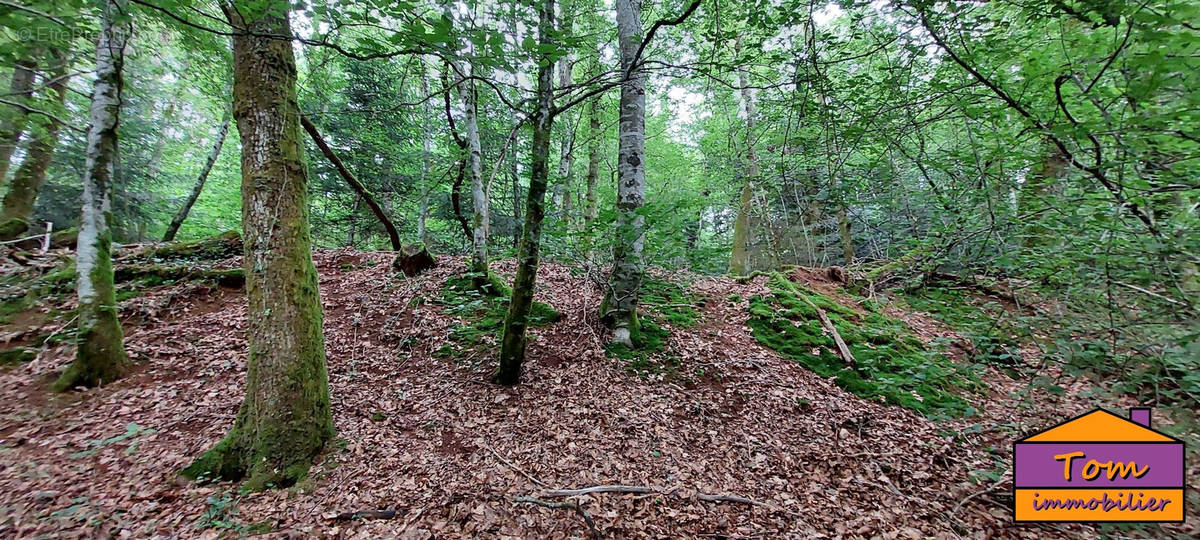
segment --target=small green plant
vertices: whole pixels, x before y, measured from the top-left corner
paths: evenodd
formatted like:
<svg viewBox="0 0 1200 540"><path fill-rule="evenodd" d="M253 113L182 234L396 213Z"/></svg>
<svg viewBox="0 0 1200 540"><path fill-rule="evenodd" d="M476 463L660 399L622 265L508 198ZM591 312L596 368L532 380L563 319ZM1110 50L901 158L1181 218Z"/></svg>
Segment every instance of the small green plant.
<svg viewBox="0 0 1200 540"><path fill-rule="evenodd" d="M88 449L71 454L69 458L76 459L95 455L102 449L108 446L125 441L132 441L123 452L126 456L133 454L138 449L138 438L143 435L152 434L158 431L142 427L135 423L131 423L127 424L125 433L105 439L89 441L88 445Z"/></svg>
<svg viewBox="0 0 1200 540"><path fill-rule="evenodd" d="M222 530L244 535L264 534L273 530L268 522L259 522L251 524L244 524L237 520L238 502L230 493L225 492L217 495L211 495L206 498L207 508L204 514L195 524L196 530Z"/></svg>

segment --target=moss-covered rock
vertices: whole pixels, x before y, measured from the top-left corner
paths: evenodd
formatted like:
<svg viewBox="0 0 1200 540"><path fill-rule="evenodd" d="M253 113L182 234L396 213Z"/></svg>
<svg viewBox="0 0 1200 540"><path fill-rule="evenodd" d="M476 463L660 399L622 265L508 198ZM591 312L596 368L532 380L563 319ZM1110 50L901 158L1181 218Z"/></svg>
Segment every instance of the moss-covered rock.
<svg viewBox="0 0 1200 540"><path fill-rule="evenodd" d="M489 280L492 284L491 294L486 294L477 287L472 276L466 275L450 277L444 285L441 296L436 302L445 306L448 314L463 316L465 324L452 330L450 337L453 345L439 350L439 355L451 357L480 357L493 341L498 341L508 314L509 297L495 293L500 287L512 291L497 275L489 274ZM530 327L551 325L561 319L560 313L547 304L534 301L528 319Z"/></svg>
<svg viewBox="0 0 1200 540"><path fill-rule="evenodd" d="M879 399L930 415L964 415L973 410L960 393L974 384L974 376L934 351L929 350L909 332L905 324L877 313L859 312L777 274L767 282L773 294L753 297L749 300L749 325L756 340L785 357L799 362L821 376L833 378L838 385L855 394L870 399ZM857 361L857 369L851 368L838 354L834 340L825 330L813 306L823 309Z"/></svg>

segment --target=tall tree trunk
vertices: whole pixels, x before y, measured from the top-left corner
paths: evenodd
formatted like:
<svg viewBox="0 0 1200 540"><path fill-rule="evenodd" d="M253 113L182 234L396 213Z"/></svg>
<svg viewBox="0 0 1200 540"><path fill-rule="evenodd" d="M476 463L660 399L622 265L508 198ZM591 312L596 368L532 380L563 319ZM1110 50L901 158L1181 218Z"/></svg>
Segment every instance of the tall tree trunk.
<svg viewBox="0 0 1200 540"><path fill-rule="evenodd" d="M584 214L584 230L589 230L598 216L598 197L597 192L600 155L600 138L599 97L595 97L588 103L589 131L588 166L586 174L586 206Z"/></svg>
<svg viewBox="0 0 1200 540"><path fill-rule="evenodd" d="M1020 244L1027 248L1054 246L1058 239L1044 223L1044 217L1031 214L1048 206L1045 199L1055 197L1062 191L1062 182L1069 170L1069 163L1059 148L1047 139L1044 144L1042 159L1032 169L1020 187L1018 195L1018 212L1025 215L1020 218L1025 224Z"/></svg>
<svg viewBox="0 0 1200 540"><path fill-rule="evenodd" d="M4 185L10 163L11 158L17 147L27 121L27 114L24 109L14 108L13 112L0 127L0 188ZM14 100L25 101L32 93L37 51L30 51L28 56L17 61L14 65L9 94Z"/></svg>
<svg viewBox="0 0 1200 540"><path fill-rule="evenodd" d="M487 195L485 191L482 168L482 155L478 124L478 95L474 80L464 80L465 76L474 75L475 65L469 62L465 68L455 60L449 64L453 70L459 73L458 89L463 101L463 117L466 158L466 172L471 184L473 205L471 224L471 239L472 243L471 270L476 288L483 288L489 283L487 245L488 229L490 220ZM450 3L444 3L444 17L453 21L453 16Z"/></svg>
<svg viewBox="0 0 1200 540"><path fill-rule="evenodd" d="M216 138L191 192L171 221L163 238L164 243L173 241L179 229L188 216L192 207L198 199L213 167L218 158L228 131L231 119L231 109L227 107L224 111L221 124Z"/></svg>
<svg viewBox="0 0 1200 540"><path fill-rule="evenodd" d="M645 229L645 219L639 210L644 205L645 191L645 92L646 76L640 66L634 64L642 39L641 0L616 0L616 6L621 70L630 74L627 81L621 87L619 121L617 223L613 254L614 260L609 279L609 288L601 307L602 318L614 331L613 342L633 347L633 337L637 330L637 303L644 271L643 253Z"/></svg>
<svg viewBox="0 0 1200 540"><path fill-rule="evenodd" d="M8 240L15 239L28 230L40 189L44 181L58 141L58 133L61 126L51 118L41 131L36 132L28 145L26 154L21 164L14 174L10 188L3 200L3 206L0 212L0 240ZM53 70L50 76L52 82L47 87L53 94L52 98L60 107L64 103L67 90L67 59L69 55L64 51L52 55Z"/></svg>
<svg viewBox="0 0 1200 540"><path fill-rule="evenodd" d="M323 154L335 167L341 176L368 206L376 217L384 227L388 235L393 250L398 252L402 250L402 245L397 229L370 192L358 181L323 139L315 126L307 117L301 116L301 123L303 127Z"/></svg>
<svg viewBox="0 0 1200 540"><path fill-rule="evenodd" d="M229 434L181 473L193 479L247 480L242 489L253 490L288 486L305 477L313 459L333 435L317 275L312 260L307 201L307 182L296 90L296 68L286 2L276 0L265 6L238 3L223 6L234 32L234 113L242 144L244 259L248 302L247 317L248 358L246 395Z"/></svg>
<svg viewBox="0 0 1200 540"><path fill-rule="evenodd" d="M513 246L514 250L519 248L522 228L520 225L522 222L522 213L520 191L520 179L518 170L517 159L510 159L510 172L512 179L513 215L514 220L513 231Z"/></svg>
<svg viewBox="0 0 1200 540"><path fill-rule="evenodd" d="M118 316L111 256L111 189L118 160L118 127L123 80L122 75L124 49L131 30L127 17L128 7L124 0L107 0L102 5L101 25L96 47L96 75L90 107L91 124L87 136L87 151L82 190L82 206L76 252L76 277L78 304L78 332L76 357L53 385L55 391L65 391L79 386L92 387L114 380L122 375L128 362L123 345L123 335Z"/></svg>
<svg viewBox="0 0 1200 540"><path fill-rule="evenodd" d="M750 225L750 217L753 195L753 182L759 173L756 153L754 147L755 107L753 91L749 86L749 82L745 70L739 69L738 77L741 90L742 107L746 118L745 154L747 165L739 198L739 204L735 220L729 272L734 275L746 275L749 270L748 249ZM740 37L737 43L737 51L741 49Z"/></svg>
<svg viewBox="0 0 1200 540"><path fill-rule="evenodd" d="M417 227L417 236L419 241L428 248L432 245L432 240L429 234L427 225L431 192L433 187L430 182L433 136L433 117L431 109L431 100L426 99L423 108L423 116L422 165L420 181L420 202ZM429 77L425 66L422 61L422 73L421 86L422 96L429 96Z"/></svg>
<svg viewBox="0 0 1200 540"><path fill-rule="evenodd" d="M518 251L518 268L514 281L509 309L504 326L498 367L493 380L502 385L518 384L526 349L526 329L535 291L536 275L539 262L540 241L544 211L544 200L549 177L550 142L553 120L553 65L549 60L549 53L543 53L539 59L536 94L536 110L533 116L530 186L528 191L522 239ZM554 38L554 0L543 0L538 7L539 16L538 29L539 44L550 48Z"/></svg>

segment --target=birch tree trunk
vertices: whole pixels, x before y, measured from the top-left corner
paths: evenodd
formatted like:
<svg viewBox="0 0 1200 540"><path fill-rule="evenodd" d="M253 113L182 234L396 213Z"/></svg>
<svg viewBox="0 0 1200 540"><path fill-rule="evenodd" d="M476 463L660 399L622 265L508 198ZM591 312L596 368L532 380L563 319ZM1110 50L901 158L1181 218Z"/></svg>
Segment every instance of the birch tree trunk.
<svg viewBox="0 0 1200 540"><path fill-rule="evenodd" d="M121 102L123 54L130 31L125 0L107 0L102 5L101 25L96 47L96 76L91 101L90 116L82 194L82 206L76 252L76 280L78 303L78 345L75 359L53 385L55 391L66 391L76 387L92 387L115 380L123 374L128 361L123 345L123 334L118 318L111 255L111 189L118 160L118 125Z"/></svg>
<svg viewBox="0 0 1200 540"><path fill-rule="evenodd" d="M5 195L0 213L0 240L11 240L19 237L28 230L41 186L44 182L58 139L58 133L61 126L51 118L39 132L35 132L33 137L29 142L24 159L14 174L9 191ZM48 88L53 94L52 99L60 106L64 105L67 88L67 59L69 55L65 50L51 55L54 67L51 73ZM7 157L3 160L7 165Z"/></svg>
<svg viewBox="0 0 1200 540"><path fill-rule="evenodd" d="M504 326L498 369L493 377L496 383L513 386L519 382L522 364L525 357L527 324L535 290L545 198L549 176L550 142L553 120L553 65L548 59L550 53L542 53L539 58L536 94L536 110L533 116L532 152L530 182L526 201L525 220L518 252L518 267L513 286L509 309ZM543 0L538 7L539 16L538 31L540 44L549 48L553 43L554 25L554 0Z"/></svg>
<svg viewBox="0 0 1200 540"><path fill-rule="evenodd" d="M428 232L427 223L429 212L429 205L432 187L429 183L431 168L433 133L433 117L431 109L431 100L426 99L423 108L423 115L422 166L420 180L420 198L417 231L418 240L427 248L431 246L432 240ZM429 96L429 74L424 72L421 81L422 96ZM427 69L422 62L422 70Z"/></svg>
<svg viewBox="0 0 1200 540"><path fill-rule="evenodd" d="M229 434L181 473L197 480L246 480L243 489L250 490L289 486L306 476L311 462L333 435L317 275L311 257L306 178L296 92L296 67L291 39L273 37L291 35L287 3L276 0L263 5L246 2L223 6L234 32L234 114L241 137L244 250L247 298L247 340L249 348L246 395Z"/></svg>
<svg viewBox="0 0 1200 540"><path fill-rule="evenodd" d="M4 186L12 155L16 149L27 122L27 114L24 109L14 108L13 112L0 127L0 187ZM24 101L31 95L35 69L37 51L31 51L28 56L15 62L11 81L9 93L13 100Z"/></svg>
<svg viewBox="0 0 1200 540"><path fill-rule="evenodd" d="M645 228L644 216L638 211L644 204L645 188L645 128L644 123L646 74L634 62L642 39L641 0L615 0L621 71L630 75L621 87L619 121L617 217L616 234L613 250L614 261L609 280L609 288L601 307L601 317L614 331L613 342L632 347L637 327L637 307L639 291L644 271L643 253Z"/></svg>
<svg viewBox="0 0 1200 540"><path fill-rule="evenodd" d="M173 241L179 229L188 216L192 207L198 199L213 167L218 158L228 131L231 119L231 109L227 107L224 112L218 133L206 160L203 165L191 192L171 221L163 238L163 242L169 242Z"/></svg>
<svg viewBox="0 0 1200 540"><path fill-rule="evenodd" d="M739 198L739 204L735 220L729 272L734 275L746 275L749 270L748 249L750 226L750 215L753 197L753 182L759 173L756 153L754 147L755 107L753 90L749 86L747 75L744 70L739 70L738 77L741 94L742 106L746 119L745 153L747 165ZM737 50L741 49L740 38L737 43Z"/></svg>
<svg viewBox="0 0 1200 540"><path fill-rule="evenodd" d="M471 184L473 205L471 224L472 253L470 270L473 275L473 283L477 288L484 289L489 283L487 245L488 229L490 220L487 194L485 190L482 168L482 155L478 124L477 92L474 80L463 80L468 76L474 75L475 69L474 65L468 62L465 68L456 61L452 61L449 66L459 74L458 89L463 102L463 134L466 144L466 172ZM454 21L450 2L443 5L445 18Z"/></svg>

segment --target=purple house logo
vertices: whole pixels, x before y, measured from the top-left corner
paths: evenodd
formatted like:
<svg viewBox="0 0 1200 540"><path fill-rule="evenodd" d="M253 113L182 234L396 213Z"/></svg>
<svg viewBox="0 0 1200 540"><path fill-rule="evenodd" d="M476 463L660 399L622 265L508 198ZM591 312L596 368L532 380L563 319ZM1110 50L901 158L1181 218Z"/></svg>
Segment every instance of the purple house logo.
<svg viewBox="0 0 1200 540"><path fill-rule="evenodd" d="M1150 428L1150 408L1133 408L1128 419L1102 409L1097 409L1020 440L1014 443L1014 520L1020 522L1183 522L1185 510L1184 442Z"/></svg>

